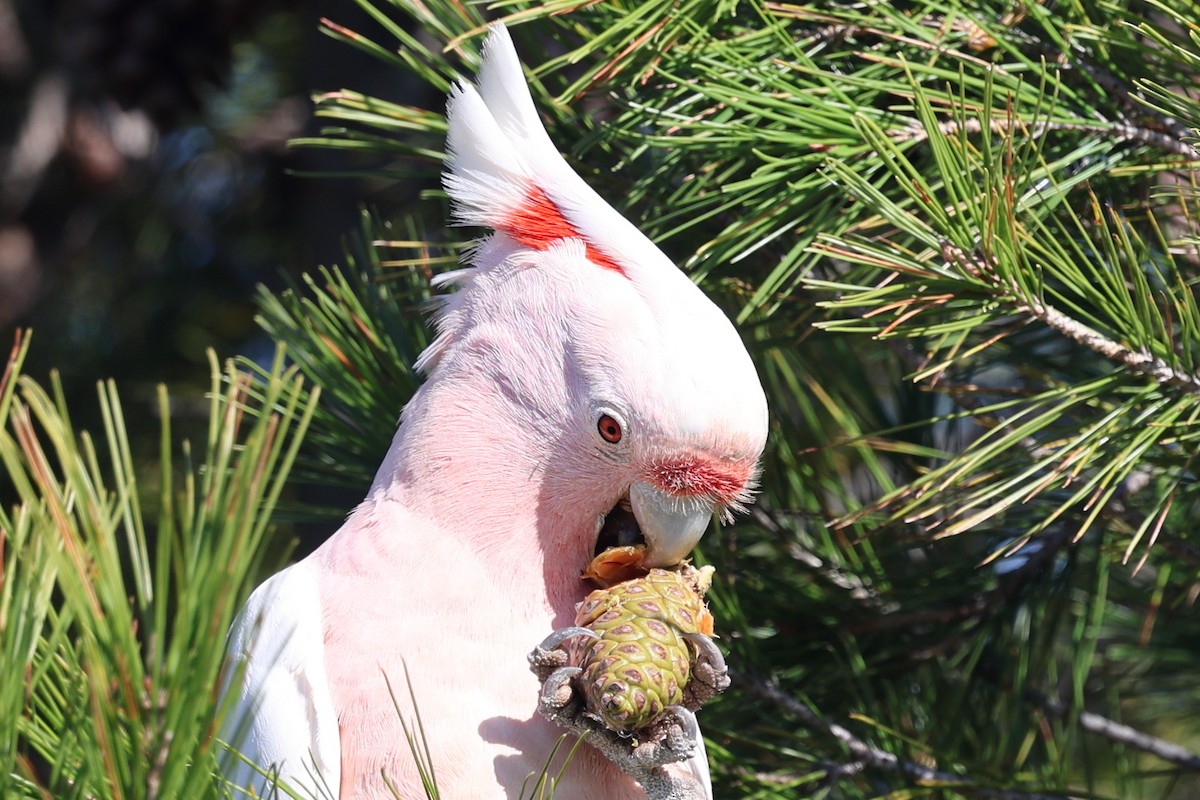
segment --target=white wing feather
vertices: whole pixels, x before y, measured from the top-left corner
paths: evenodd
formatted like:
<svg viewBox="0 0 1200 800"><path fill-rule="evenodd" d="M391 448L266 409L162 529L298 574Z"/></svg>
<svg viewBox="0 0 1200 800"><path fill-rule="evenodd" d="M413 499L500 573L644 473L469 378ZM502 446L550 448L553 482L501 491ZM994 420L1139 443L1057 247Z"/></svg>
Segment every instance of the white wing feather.
<svg viewBox="0 0 1200 800"><path fill-rule="evenodd" d="M255 590L232 627L228 636L226 675L221 695L236 694L235 702L222 727L222 738L243 756L292 787L313 797L337 797L340 781L340 751L337 719L326 676L322 614L315 563L303 560L271 577ZM251 796L269 796L270 780L229 752L222 769L225 778Z"/></svg>
<svg viewBox="0 0 1200 800"><path fill-rule="evenodd" d="M679 708L676 712L683 722L685 734L697 742L697 747L692 757L678 765L683 769L687 770L696 780L703 791L703 797L707 800L713 800L713 791L705 744L695 713Z"/></svg>
<svg viewBox="0 0 1200 800"><path fill-rule="evenodd" d="M704 791L704 797L710 800L714 798L707 755L703 737L699 735L697 749L695 753L687 763L687 765L700 783Z"/></svg>

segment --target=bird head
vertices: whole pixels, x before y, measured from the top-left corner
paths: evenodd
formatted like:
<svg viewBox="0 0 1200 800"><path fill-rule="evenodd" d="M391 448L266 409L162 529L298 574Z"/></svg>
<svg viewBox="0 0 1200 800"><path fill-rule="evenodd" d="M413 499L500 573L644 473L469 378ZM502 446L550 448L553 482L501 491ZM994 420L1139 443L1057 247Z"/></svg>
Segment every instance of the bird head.
<svg viewBox="0 0 1200 800"><path fill-rule="evenodd" d="M438 318L439 336L419 364L432 374L454 370L484 386L505 404L505 442L534 442L526 448L544 475L543 499L560 519L586 520L593 552L611 545L644 543L647 567L679 563L696 544L714 516L749 501L767 432L767 403L752 361L730 320L655 245L579 177L562 158L541 124L508 32L498 24L489 33L476 83L456 83L448 104L448 166L444 179L457 223L490 229L468 258L468 267L440 279L459 288L445 297Z"/></svg>

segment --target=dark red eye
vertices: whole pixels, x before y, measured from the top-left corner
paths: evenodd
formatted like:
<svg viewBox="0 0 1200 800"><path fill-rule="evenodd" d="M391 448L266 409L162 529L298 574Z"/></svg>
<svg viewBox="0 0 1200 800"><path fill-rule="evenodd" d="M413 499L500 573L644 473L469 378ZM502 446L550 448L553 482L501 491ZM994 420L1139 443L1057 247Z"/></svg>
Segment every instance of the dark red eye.
<svg viewBox="0 0 1200 800"><path fill-rule="evenodd" d="M605 414L600 416L597 427L600 436L606 441L610 443L617 443L621 441L623 435L623 431L619 422L610 415Z"/></svg>

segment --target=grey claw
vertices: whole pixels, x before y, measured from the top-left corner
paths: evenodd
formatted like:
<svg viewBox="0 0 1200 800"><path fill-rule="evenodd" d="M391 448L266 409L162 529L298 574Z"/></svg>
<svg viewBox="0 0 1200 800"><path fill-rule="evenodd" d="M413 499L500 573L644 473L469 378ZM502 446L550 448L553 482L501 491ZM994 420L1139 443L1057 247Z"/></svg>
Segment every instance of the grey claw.
<svg viewBox="0 0 1200 800"><path fill-rule="evenodd" d="M722 672L727 671L725 660L720 650L709 636L698 633L682 633L682 637L693 644L697 649L696 661L714 664L714 668Z"/></svg>
<svg viewBox="0 0 1200 800"><path fill-rule="evenodd" d="M685 690L684 706L690 710L696 710L729 687L728 669L723 655L709 636L696 633L687 633L682 636L696 648L696 655L692 671L692 678Z"/></svg>
<svg viewBox="0 0 1200 800"><path fill-rule="evenodd" d="M557 630L552 633L527 656L532 671L544 682L552 672L566 665L570 659L570 652L560 646L567 640L574 637L583 636L598 638L598 634L587 628L573 626Z"/></svg>
<svg viewBox="0 0 1200 800"><path fill-rule="evenodd" d="M546 651L556 649L566 640L578 636L586 636L597 639L600 638L599 634L590 629L578 626L569 626L552 632L542 643L538 645L538 650Z"/></svg>
<svg viewBox="0 0 1200 800"><path fill-rule="evenodd" d="M680 730L689 742L694 742L699 741L702 735L696 715L693 711L681 706L674 706L670 709L680 721Z"/></svg>
<svg viewBox="0 0 1200 800"><path fill-rule="evenodd" d="M646 792L648 800L708 800L709 795L697 776L686 763L696 752L701 742L699 727L692 711L679 706L673 707L656 732L643 739L611 731L584 712L579 703L573 703L572 679L583 671L577 667L562 667L550 674L545 681L539 708L541 714L572 733L586 738L587 742L641 785Z"/></svg>
<svg viewBox="0 0 1200 800"><path fill-rule="evenodd" d="M578 667L564 666L551 673L544 682L539 699L539 710L543 713L553 713L565 707L570 701L573 695L571 680L583 671Z"/></svg>
<svg viewBox="0 0 1200 800"><path fill-rule="evenodd" d="M588 628L569 627L553 631L529 656L530 664L543 682L539 697L539 713L573 734L584 737L596 749L642 786L649 800L705 800L709 796L704 784L686 763L700 747L701 734L693 711L728 685L725 662L720 652L709 638L700 634L684 636L695 646L693 677L686 688L683 704L671 708L670 713L651 726L631 736L610 730L591 716L577 699L573 681L583 670L579 667L566 665L572 650L561 646L569 639L580 636L596 639L600 636Z"/></svg>
<svg viewBox="0 0 1200 800"><path fill-rule="evenodd" d="M648 800L708 800L711 796L697 774L684 764L674 763L659 768L648 774L639 782L646 793Z"/></svg>

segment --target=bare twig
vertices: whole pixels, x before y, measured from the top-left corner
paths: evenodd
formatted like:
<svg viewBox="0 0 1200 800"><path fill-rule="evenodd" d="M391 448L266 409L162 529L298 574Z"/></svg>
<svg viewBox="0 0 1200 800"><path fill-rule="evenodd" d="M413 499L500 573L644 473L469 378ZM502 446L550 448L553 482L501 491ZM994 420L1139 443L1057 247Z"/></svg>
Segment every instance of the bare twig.
<svg viewBox="0 0 1200 800"><path fill-rule="evenodd" d="M826 720L800 701L760 678L731 670L730 673L736 683L748 691L772 703L797 719L808 729L836 739L867 769L901 774L918 785L935 785L993 800L1069 800L1070 795L1048 794L984 787L964 776L937 770L901 759L864 741L842 726Z"/></svg>
<svg viewBox="0 0 1200 800"><path fill-rule="evenodd" d="M1114 362L1165 385L1169 385L1194 394L1200 394L1200 375L1178 370L1159 357L1143 350L1134 350L1111 339L1098 331L1060 311L1044 301L1036 299L1021 300L1021 293L997 284L997 288L1005 292L1014 303L1016 312L1029 315L1057 332ZM975 275L990 275L995 273L982 258L969 255L949 242L942 242L942 252L947 261L952 261Z"/></svg>
<svg viewBox="0 0 1200 800"><path fill-rule="evenodd" d="M1192 771L1200 771L1200 755L1178 745L1142 732L1131 727L1091 712L1080 711L1077 716L1078 723L1083 730L1102 736L1112 741L1130 746ZM1026 694L1032 702L1047 713L1055 717L1064 718L1072 714L1068 704L1033 691Z"/></svg>
<svg viewBox="0 0 1200 800"><path fill-rule="evenodd" d="M1164 384L1172 385L1192 393L1200 393L1200 376L1177 370L1160 358L1144 351L1135 351L1108 338L1091 328L1043 302L1036 301L1025 306L1021 309L1034 316L1049 327L1111 360Z"/></svg>
<svg viewBox="0 0 1200 800"><path fill-rule="evenodd" d="M1057 122L1045 121L1030 123L1017 119L991 119L989 129L995 133L1007 133L1017 129L1026 129L1031 138L1037 138L1051 132L1089 133L1111 137L1117 140L1137 141L1192 160L1200 159L1200 151L1186 141L1159 130L1120 122L1108 123ZM952 120L940 123L937 127L943 135L952 135L958 133L977 134L983 131L983 122L977 118L960 122ZM928 138L930 131L915 122L907 129L892 136L897 142L922 141Z"/></svg>

